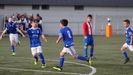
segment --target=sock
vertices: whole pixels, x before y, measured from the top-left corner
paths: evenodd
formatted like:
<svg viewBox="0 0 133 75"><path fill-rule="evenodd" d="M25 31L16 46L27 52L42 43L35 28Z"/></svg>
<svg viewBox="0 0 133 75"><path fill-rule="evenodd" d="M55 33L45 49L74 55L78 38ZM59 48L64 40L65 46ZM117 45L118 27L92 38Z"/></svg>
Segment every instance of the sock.
<svg viewBox="0 0 133 75"><path fill-rule="evenodd" d="M123 56L127 59L128 59L128 55L126 51L125 51L121 53L123 54Z"/></svg>
<svg viewBox="0 0 133 75"><path fill-rule="evenodd" d="M85 61L89 60L88 59L87 57L82 57L84 56L77 55L77 59Z"/></svg>
<svg viewBox="0 0 133 75"><path fill-rule="evenodd" d="M12 52L15 52L15 48L12 44L11 48Z"/></svg>
<svg viewBox="0 0 133 75"><path fill-rule="evenodd" d="M92 57L94 52L94 50L92 46L90 49L90 57Z"/></svg>
<svg viewBox="0 0 133 75"><path fill-rule="evenodd" d="M61 67L62 69L64 62L64 56L60 56L60 60L59 67Z"/></svg>
<svg viewBox="0 0 133 75"><path fill-rule="evenodd" d="M41 61L42 64L45 64L44 56L43 53L39 53L39 54Z"/></svg>
<svg viewBox="0 0 133 75"><path fill-rule="evenodd" d="M84 48L84 57L88 57L88 47L86 48Z"/></svg>

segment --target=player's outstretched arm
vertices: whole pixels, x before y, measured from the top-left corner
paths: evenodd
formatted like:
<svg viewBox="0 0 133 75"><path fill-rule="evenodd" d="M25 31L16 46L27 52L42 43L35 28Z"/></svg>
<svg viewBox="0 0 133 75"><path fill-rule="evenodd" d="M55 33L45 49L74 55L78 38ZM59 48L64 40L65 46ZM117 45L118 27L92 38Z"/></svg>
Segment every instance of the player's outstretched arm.
<svg viewBox="0 0 133 75"><path fill-rule="evenodd" d="M61 41L62 37L60 35L56 41L57 44Z"/></svg>
<svg viewBox="0 0 133 75"><path fill-rule="evenodd" d="M47 40L45 36L43 35L41 35L42 39L46 42L47 42Z"/></svg>
<svg viewBox="0 0 133 75"><path fill-rule="evenodd" d="M7 32L7 28L5 29L4 29L0 37L1 40L2 38L2 36Z"/></svg>
<svg viewBox="0 0 133 75"><path fill-rule="evenodd" d="M19 30L23 33L26 34L28 32L24 30Z"/></svg>
<svg viewBox="0 0 133 75"><path fill-rule="evenodd" d="M17 30L24 38L25 36L22 32L22 31L17 28Z"/></svg>

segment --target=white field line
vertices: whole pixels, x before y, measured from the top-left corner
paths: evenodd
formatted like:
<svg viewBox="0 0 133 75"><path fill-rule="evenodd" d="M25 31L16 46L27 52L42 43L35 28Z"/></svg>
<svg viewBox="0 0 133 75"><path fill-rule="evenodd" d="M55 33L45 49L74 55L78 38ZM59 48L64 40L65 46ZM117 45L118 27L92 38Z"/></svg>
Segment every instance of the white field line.
<svg viewBox="0 0 133 75"><path fill-rule="evenodd" d="M73 73L65 72L61 72L51 71L39 70L27 69L14 68L2 67L0 67L0 69L5 70L14 70L19 71L32 72L37 72L41 73L39 72L44 73L49 73L56 74L54 73L59 74L63 74L76 75L83 75L79 73Z"/></svg>
<svg viewBox="0 0 133 75"><path fill-rule="evenodd" d="M49 73L56 74L54 73L59 74L63 74L76 75L92 75L96 73L96 68L95 67L84 64L74 62L66 61L64 62L67 63L79 65L84 66L90 68L91 68L92 71L90 73L86 74L76 73L64 72L50 71L40 70L26 69L14 68L10 68L6 67L8 68L4 67L0 67L0 69L7 70L11 70L22 71L26 71L30 72L28 71L32 72L36 72ZM17 57L16 57L15 58L27 59L31 59L29 60L33 59L31 58ZM54 61L59 62L59 60L54 60L46 59L44 60L50 61Z"/></svg>

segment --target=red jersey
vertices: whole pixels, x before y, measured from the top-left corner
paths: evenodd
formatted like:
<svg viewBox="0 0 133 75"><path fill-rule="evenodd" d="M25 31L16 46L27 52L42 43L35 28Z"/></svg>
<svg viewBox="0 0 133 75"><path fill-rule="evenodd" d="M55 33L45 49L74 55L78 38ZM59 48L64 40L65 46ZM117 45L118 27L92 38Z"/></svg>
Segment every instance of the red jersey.
<svg viewBox="0 0 133 75"><path fill-rule="evenodd" d="M91 35L92 35L92 27L90 22L86 22L86 20L83 24L83 30L84 36Z"/></svg>

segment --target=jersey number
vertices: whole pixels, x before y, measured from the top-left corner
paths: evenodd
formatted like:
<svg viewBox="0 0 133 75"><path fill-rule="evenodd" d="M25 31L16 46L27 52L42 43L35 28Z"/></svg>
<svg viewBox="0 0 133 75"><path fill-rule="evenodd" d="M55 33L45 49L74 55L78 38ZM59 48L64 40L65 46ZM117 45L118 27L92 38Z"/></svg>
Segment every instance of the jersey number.
<svg viewBox="0 0 133 75"><path fill-rule="evenodd" d="M70 31L68 29L67 33L69 38L72 38Z"/></svg>

